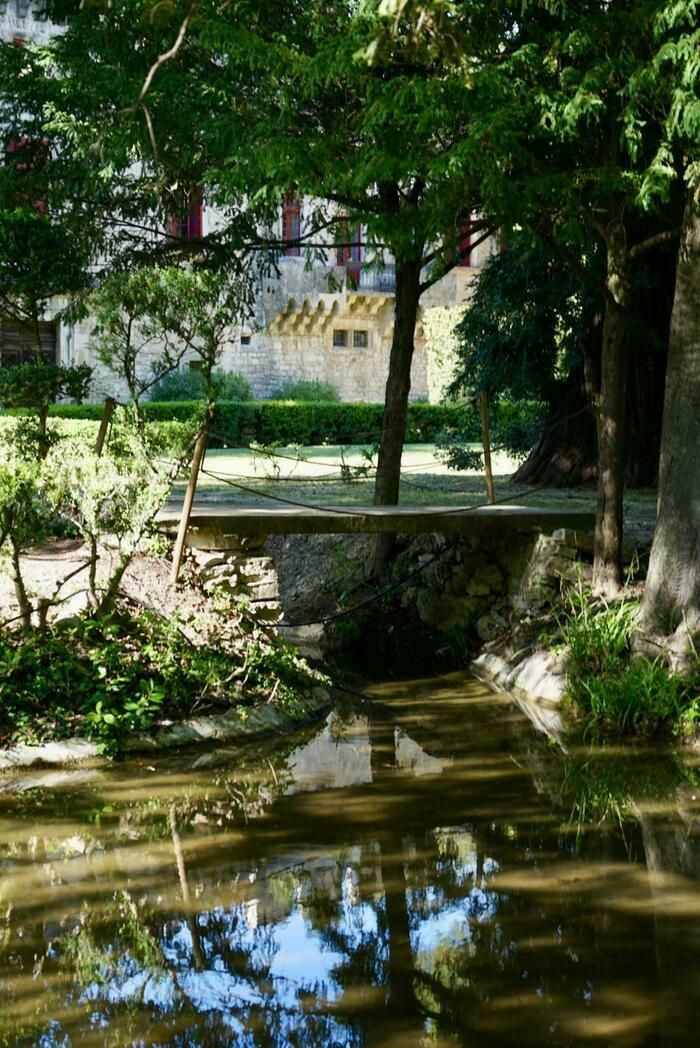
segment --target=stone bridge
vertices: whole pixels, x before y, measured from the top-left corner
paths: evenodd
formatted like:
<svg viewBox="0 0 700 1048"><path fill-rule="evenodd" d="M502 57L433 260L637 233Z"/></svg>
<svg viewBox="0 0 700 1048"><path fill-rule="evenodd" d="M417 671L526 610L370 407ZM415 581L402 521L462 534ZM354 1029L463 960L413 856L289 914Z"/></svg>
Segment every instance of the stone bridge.
<svg viewBox="0 0 700 1048"><path fill-rule="evenodd" d="M475 507L359 506L296 507L280 505L273 507L225 503L210 504L196 503L190 516L187 541L207 587L223 587L234 595L247 598L262 620L277 622L280 616L279 592L276 568L265 548L266 536L284 534L447 534L471 537L475 547L535 545L539 536L546 545L547 555L569 568L576 549L590 545L589 535L594 525L594 513L582 510L566 510L508 504ZM170 535L176 535L180 521L181 506L173 500L164 507L156 520L160 531ZM554 534L560 537L554 540L545 538Z"/></svg>

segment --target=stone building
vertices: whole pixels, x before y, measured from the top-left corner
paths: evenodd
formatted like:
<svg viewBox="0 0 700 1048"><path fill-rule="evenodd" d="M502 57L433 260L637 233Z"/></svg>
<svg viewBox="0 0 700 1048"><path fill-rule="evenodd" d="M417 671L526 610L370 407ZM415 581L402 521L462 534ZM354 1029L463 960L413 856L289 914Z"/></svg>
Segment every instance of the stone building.
<svg viewBox="0 0 700 1048"><path fill-rule="evenodd" d="M329 247L325 261L310 261L299 247L289 247L278 260L277 273L260 280L253 315L245 326L233 325L222 351L221 367L244 374L257 397L268 397L286 381L319 380L335 386L344 401L382 402L384 394L392 335L394 299L394 269L389 260L374 263L367 255L362 228L357 228L344 248ZM451 328L469 297L471 283L493 246L488 242L475 247L462 263L423 295L412 374L411 398L437 400L450 371ZM55 300L41 327L42 349L46 356L67 364L87 363L95 367L92 395L97 401L107 395L122 396L126 393L116 377L97 362L92 343L93 323L88 319L73 326L54 319L63 303ZM21 46L29 39L45 41L59 29L46 21L41 6L32 0L0 0L0 38ZM188 215L173 220L166 233L196 240L216 228L219 217L196 192ZM34 337L13 320L0 318L0 367L26 359L34 353ZM308 210L306 203L290 195L281 208L276 235L291 240L302 235Z"/></svg>

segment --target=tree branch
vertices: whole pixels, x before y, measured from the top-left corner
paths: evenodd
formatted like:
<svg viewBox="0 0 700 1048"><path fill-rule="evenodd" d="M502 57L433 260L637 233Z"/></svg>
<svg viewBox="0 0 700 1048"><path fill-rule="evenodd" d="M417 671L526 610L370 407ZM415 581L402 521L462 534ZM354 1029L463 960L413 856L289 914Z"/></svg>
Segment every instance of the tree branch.
<svg viewBox="0 0 700 1048"><path fill-rule="evenodd" d="M197 9L197 0L189 0L186 12L179 29L174 43L170 49L158 56L149 71L142 86L138 100L137 106L143 105L146 96L158 71L168 62L176 57L184 41L190 23Z"/></svg>
<svg viewBox="0 0 700 1048"><path fill-rule="evenodd" d="M632 246L629 250L629 255L630 259L636 258L657 246L661 244L669 242L677 238L680 233L680 228L674 228L651 236L640 242Z"/></svg>
<svg viewBox="0 0 700 1048"><path fill-rule="evenodd" d="M419 287L419 293L421 295L459 265L460 261L464 258L475 248L490 238L493 233L493 228L488 228L484 234L466 248L461 251L456 253L453 259L443 267L432 277L421 283Z"/></svg>

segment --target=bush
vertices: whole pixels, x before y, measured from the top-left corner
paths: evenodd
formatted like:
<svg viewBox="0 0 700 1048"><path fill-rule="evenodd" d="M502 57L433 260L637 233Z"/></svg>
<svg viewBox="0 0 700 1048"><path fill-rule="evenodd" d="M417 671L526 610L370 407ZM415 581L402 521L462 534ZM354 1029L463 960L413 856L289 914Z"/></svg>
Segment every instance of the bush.
<svg viewBox="0 0 700 1048"><path fill-rule="evenodd" d="M89 451L94 450L102 409L100 405L71 405L77 417L67 417L63 414L53 413L50 425L50 443L69 441L74 449L79 446ZM144 437L149 450L153 455L179 456L196 431L196 418L191 412L189 417L181 421L174 420L170 421L151 420L147 422ZM0 416L0 455L9 451L21 437L21 418L15 417L15 413ZM121 437L113 431L109 443L110 447Z"/></svg>
<svg viewBox="0 0 700 1048"><path fill-rule="evenodd" d="M228 602L220 609L224 625L204 626L196 643L188 638L176 617L122 605L111 614L95 618L88 614L48 627L44 633L0 632L0 745L20 741L32 744L79 735L96 740L104 752L116 753L129 735L156 726L163 717L170 720L191 714L194 709L214 711L255 704L276 695L276 704L291 711L298 707L300 696L312 685L328 682L321 674L310 669L295 649L259 630L245 609Z"/></svg>
<svg viewBox="0 0 700 1048"><path fill-rule="evenodd" d="M566 611L560 618L562 635L569 648L568 695L576 710L583 718L587 730L611 730L618 734L646 734L671 730L681 732L690 728L700 717L700 661L693 678L671 674L661 660L631 659L630 640L637 611L637 602L624 601L614 604L596 602L591 593L580 583L567 594Z"/></svg>
<svg viewBox="0 0 700 1048"><path fill-rule="evenodd" d="M150 400L156 402L174 402L206 400L206 387L204 374L201 370L190 368L180 368L166 375L154 384L150 392ZM212 383L214 398L223 400L248 401L252 399L252 392L249 384L243 376L236 372L217 369L212 372Z"/></svg>
<svg viewBox="0 0 700 1048"><path fill-rule="evenodd" d="M340 402L340 396L336 388L329 383L316 380L301 380L297 381L288 381L284 383L270 396L270 400L289 400L297 402Z"/></svg>
<svg viewBox="0 0 700 1048"><path fill-rule="evenodd" d="M252 444L375 444L380 438L384 406L377 404L314 402L269 401L219 401L216 405L211 443L213 447L226 445L244 447ZM440 431L450 425L464 425L471 412L470 408L452 404L444 405L413 403L408 408L406 441L410 443L432 443ZM201 413L201 405L194 401L172 402L149 401L141 404L141 413L146 422L171 423L190 423ZM90 420L99 421L104 407L100 404L67 405L61 404L51 406L50 417L57 419ZM5 415L20 415L22 411L7 411Z"/></svg>
<svg viewBox="0 0 700 1048"><path fill-rule="evenodd" d="M492 451L505 450L514 458L524 458L530 451L538 439L543 427L545 406L539 402L498 400L490 405L490 435ZM476 410L465 411L463 423L458 427L452 426L437 434L436 441L441 458L449 468L458 470L471 469L483 469L482 451L471 449L470 444L481 443L482 437L480 418Z"/></svg>
<svg viewBox="0 0 700 1048"><path fill-rule="evenodd" d="M382 404L317 402L263 401L220 401L216 404L211 447L226 446L247 447L252 443L285 445L360 444L372 445L378 442L381 434L383 408ZM480 440L480 423L478 413L470 405L414 403L408 405L406 443L434 443L444 430L453 430L465 434L469 443ZM171 423L190 423L201 414L201 405L194 401L150 402L141 404L141 413L146 422ZM78 419L99 421L104 407L100 404L67 405L57 404L50 407L50 417L57 419ZM21 411L7 411L6 415L25 414Z"/></svg>

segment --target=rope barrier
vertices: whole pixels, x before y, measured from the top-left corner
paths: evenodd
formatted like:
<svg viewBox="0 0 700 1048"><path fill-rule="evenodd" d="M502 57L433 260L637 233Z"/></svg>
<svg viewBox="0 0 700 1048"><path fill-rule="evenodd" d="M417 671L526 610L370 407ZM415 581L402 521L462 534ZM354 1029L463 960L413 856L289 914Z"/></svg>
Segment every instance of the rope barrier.
<svg viewBox="0 0 700 1048"><path fill-rule="evenodd" d="M299 508L334 513L340 516L367 516L366 509L358 510L342 507L332 507L314 503L306 503L261 491L228 479L225 474L217 474L203 468L202 473L229 486L253 495L259 499L266 499ZM485 502L474 506L467 506L445 507L441 509L434 510L434 516L445 516L472 511L483 508L488 508L489 504ZM497 500L494 505L510 502L518 498L525 497L544 489L546 485L542 484L525 492L521 492Z"/></svg>

